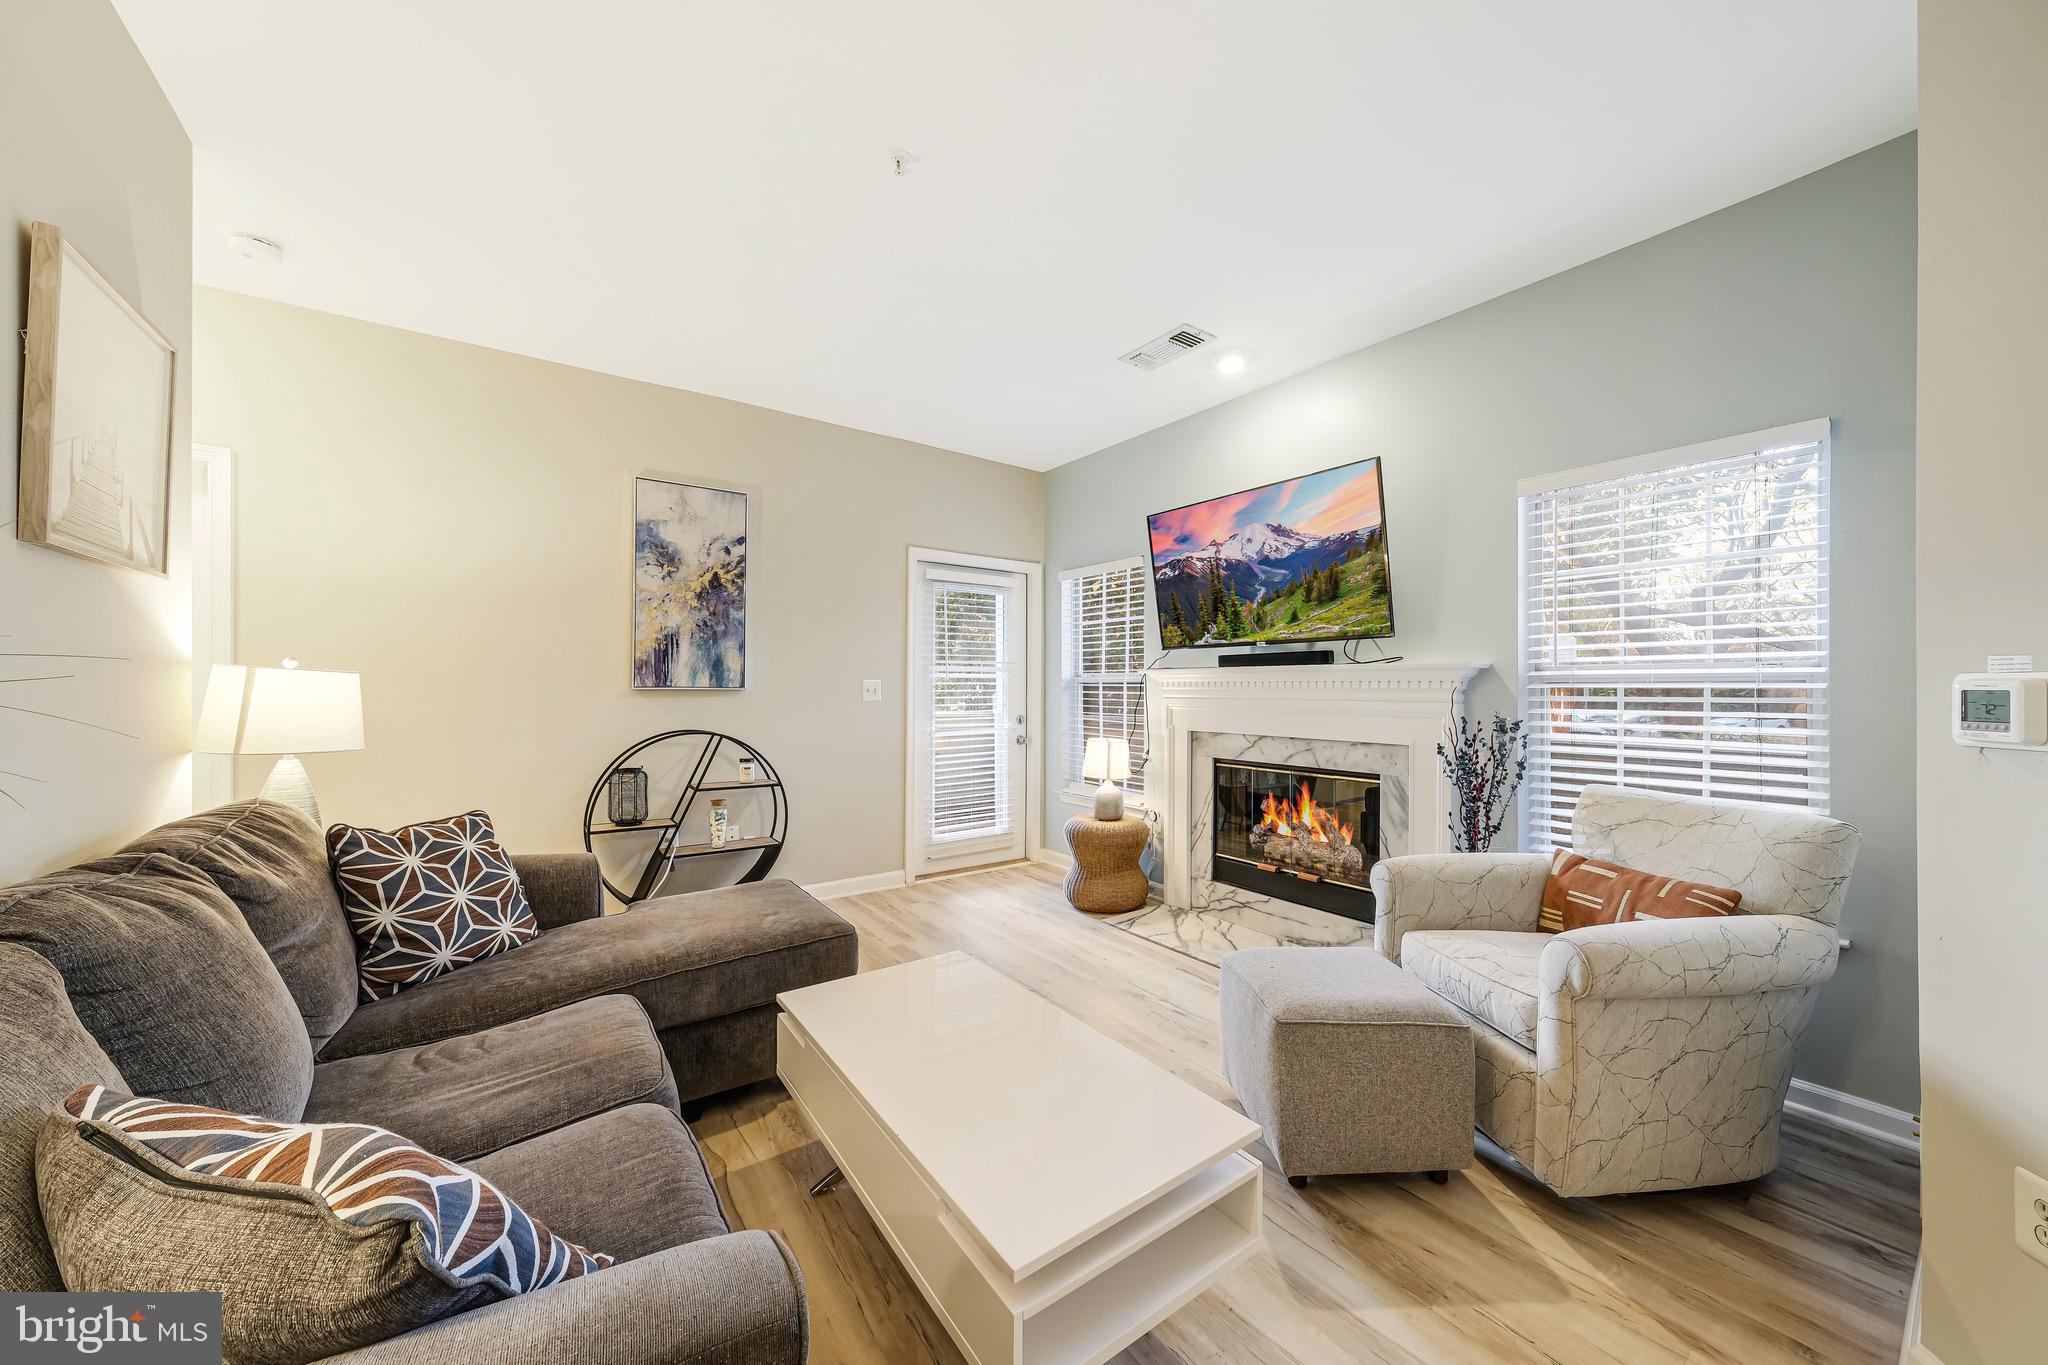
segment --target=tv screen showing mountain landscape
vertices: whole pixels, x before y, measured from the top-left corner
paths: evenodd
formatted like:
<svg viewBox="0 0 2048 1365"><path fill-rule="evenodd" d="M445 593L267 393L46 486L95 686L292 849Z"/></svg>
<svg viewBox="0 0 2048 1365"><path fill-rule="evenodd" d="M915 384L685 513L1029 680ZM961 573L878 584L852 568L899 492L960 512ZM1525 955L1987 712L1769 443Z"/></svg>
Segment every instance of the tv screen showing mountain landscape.
<svg viewBox="0 0 2048 1365"><path fill-rule="evenodd" d="M1379 464L1374 458L1161 513L1149 518L1151 558L1162 645L1167 648L1386 636L1393 630Z"/></svg>

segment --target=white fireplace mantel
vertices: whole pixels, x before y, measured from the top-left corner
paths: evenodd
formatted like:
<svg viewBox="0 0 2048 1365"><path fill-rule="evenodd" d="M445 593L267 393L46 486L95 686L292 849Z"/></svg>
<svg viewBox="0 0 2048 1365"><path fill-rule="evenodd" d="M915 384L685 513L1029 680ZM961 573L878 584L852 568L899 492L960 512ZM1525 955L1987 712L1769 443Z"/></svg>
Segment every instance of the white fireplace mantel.
<svg viewBox="0 0 2048 1365"><path fill-rule="evenodd" d="M1166 903L1183 908L1191 906L1194 869L1189 837L1197 800L1208 799L1208 775L1195 772L1194 737L1201 733L1255 735L1407 746L1409 756L1411 852L1449 852L1447 824L1454 797L1433 750L1458 710L1467 684L1489 665L1478 663L1418 664L1400 663L1159 670L1152 673L1148 702L1152 761L1146 788L1164 796L1161 848Z"/></svg>

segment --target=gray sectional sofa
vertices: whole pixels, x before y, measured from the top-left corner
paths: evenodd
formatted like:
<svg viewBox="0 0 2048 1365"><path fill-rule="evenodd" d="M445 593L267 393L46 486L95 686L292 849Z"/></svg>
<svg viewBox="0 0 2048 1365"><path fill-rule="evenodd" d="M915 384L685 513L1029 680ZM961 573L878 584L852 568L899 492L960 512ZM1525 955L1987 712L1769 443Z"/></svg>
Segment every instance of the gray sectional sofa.
<svg viewBox="0 0 2048 1365"><path fill-rule="evenodd" d="M32 1167L36 1133L51 1106L85 1083L279 1119L375 1123L484 1175L562 1236L620 1260L605 1272L470 1311L345 1356L363 1362L448 1360L472 1351L501 1359L601 1358L629 1362L802 1362L808 1349L802 1277L781 1240L768 1231L731 1231L679 1107L683 1102L772 1076L775 994L857 970L853 928L785 881L652 900L607 917L595 861L584 854L513 856L543 934L530 943L381 1000L358 1004L353 947L318 833L288 808L255 800L161 826L116 854L0 891L0 1240L0 1288L62 1289L38 1212Z"/></svg>

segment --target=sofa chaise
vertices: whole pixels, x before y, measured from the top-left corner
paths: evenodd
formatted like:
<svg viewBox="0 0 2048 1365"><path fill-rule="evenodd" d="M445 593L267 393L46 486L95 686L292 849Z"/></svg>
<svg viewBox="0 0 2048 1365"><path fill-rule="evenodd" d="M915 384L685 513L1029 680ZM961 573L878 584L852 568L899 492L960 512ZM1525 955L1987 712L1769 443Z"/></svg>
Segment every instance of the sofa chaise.
<svg viewBox="0 0 2048 1365"><path fill-rule="evenodd" d="M33 1155L37 1131L50 1107L84 1084L290 1121L374 1123L478 1172L563 1236L617 1257L619 1265L344 1354L366 1365L461 1358L552 1359L591 1354L615 1361L800 1362L808 1350L802 1276L774 1233L730 1230L680 1104L773 1075L775 994L857 970L855 931L792 884L779 882L651 900L605 916L595 860L584 854L513 856L542 933L531 942L384 999L358 1003L354 950L318 832L287 807L253 800L166 825L112 855L0 891L0 1191L0 1288L62 1289L37 1206Z"/></svg>

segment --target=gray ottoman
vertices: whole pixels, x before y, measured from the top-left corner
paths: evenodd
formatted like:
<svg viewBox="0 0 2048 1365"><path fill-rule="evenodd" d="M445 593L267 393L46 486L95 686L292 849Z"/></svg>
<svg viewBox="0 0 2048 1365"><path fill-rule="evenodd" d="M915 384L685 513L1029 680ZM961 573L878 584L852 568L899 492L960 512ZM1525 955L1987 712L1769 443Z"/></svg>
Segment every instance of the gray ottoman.
<svg viewBox="0 0 2048 1365"><path fill-rule="evenodd" d="M1371 948L1280 947L1245 950L1225 956L1221 969L1222 1053L1225 1074L1248 1114L1264 1128L1265 1141L1282 1170L1298 1187L1317 1174L1426 1171L1441 1184L1448 1169L1467 1167L1474 1156L1474 1046L1467 1017Z"/></svg>

